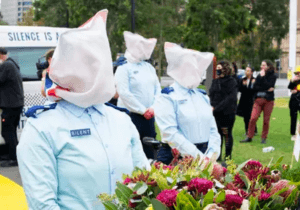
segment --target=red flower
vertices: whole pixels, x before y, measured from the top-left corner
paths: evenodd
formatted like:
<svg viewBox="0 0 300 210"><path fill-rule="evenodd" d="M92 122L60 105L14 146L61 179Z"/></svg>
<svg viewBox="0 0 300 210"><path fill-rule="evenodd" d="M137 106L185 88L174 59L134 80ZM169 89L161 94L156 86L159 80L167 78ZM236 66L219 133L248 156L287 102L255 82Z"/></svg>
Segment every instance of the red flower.
<svg viewBox="0 0 300 210"><path fill-rule="evenodd" d="M281 190L285 188L289 188L288 190L280 194L280 196L285 197L283 198L287 198L296 187L295 185L291 185L287 184L290 182L287 180L281 180L274 184L274 185L271 190L270 194L272 195Z"/></svg>
<svg viewBox="0 0 300 210"><path fill-rule="evenodd" d="M227 170L228 172L227 168L223 167L223 176L226 176Z"/></svg>
<svg viewBox="0 0 300 210"><path fill-rule="evenodd" d="M178 192L175 190L164 190L160 193L159 193L157 197L155 198L167 206L170 207L174 206L176 203L176 199Z"/></svg>
<svg viewBox="0 0 300 210"><path fill-rule="evenodd" d="M241 178L239 174L237 173L234 178L234 185L240 188L241 188L245 187L245 183L244 182Z"/></svg>
<svg viewBox="0 0 300 210"><path fill-rule="evenodd" d="M250 181L257 179L258 175L261 174L261 171L259 170L252 169L247 172L245 172L245 174L248 178Z"/></svg>
<svg viewBox="0 0 300 210"><path fill-rule="evenodd" d="M258 169L262 167L262 164L258 161L253 161L251 160L247 162L243 169L245 171L256 169Z"/></svg>
<svg viewBox="0 0 300 210"><path fill-rule="evenodd" d="M229 194L227 195L226 196L225 201L222 202L223 206L228 210L235 209L239 209L241 207L243 200L243 198L238 195L233 195Z"/></svg>
<svg viewBox="0 0 300 210"><path fill-rule="evenodd" d="M133 181L128 177L123 181L123 184L128 184Z"/></svg>
<svg viewBox="0 0 300 210"><path fill-rule="evenodd" d="M195 178L191 180L188 185L188 190L190 191L197 190L198 193L203 193L205 195L208 191L210 189L213 187L213 182L206 179L200 178Z"/></svg>
<svg viewBox="0 0 300 210"><path fill-rule="evenodd" d="M264 192L266 191L261 191L261 193L259 197L259 201L264 200L268 200L270 198L271 194Z"/></svg>

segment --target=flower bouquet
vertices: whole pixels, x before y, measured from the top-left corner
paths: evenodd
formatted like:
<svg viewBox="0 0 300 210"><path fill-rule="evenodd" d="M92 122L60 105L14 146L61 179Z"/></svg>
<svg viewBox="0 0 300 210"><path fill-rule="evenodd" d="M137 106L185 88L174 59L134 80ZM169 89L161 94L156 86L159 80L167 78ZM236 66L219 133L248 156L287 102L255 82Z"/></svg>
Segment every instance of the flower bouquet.
<svg viewBox="0 0 300 210"><path fill-rule="evenodd" d="M216 155L210 159L204 159L188 157L179 160L179 151L173 150L174 159L170 165L165 165L159 162L154 163L150 171L140 169L136 168L131 175L124 175L123 179L123 183L117 183L117 187L114 195L102 194L98 196L107 210L122 210L126 209L151 210L227 210L240 209L244 210L275 209L273 210L295 209L298 201L300 183L294 183L280 178L283 171L288 170L288 166L281 165L282 157L274 164L270 162L268 166L264 166L258 161L249 160L238 166L231 160L227 160L227 168L222 167L216 160Z"/></svg>

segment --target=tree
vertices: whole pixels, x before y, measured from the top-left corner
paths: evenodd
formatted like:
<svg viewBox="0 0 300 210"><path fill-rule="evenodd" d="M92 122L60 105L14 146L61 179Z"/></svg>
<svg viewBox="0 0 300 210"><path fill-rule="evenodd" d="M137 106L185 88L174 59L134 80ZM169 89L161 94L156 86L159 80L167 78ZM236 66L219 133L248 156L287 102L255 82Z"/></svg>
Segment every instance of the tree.
<svg viewBox="0 0 300 210"><path fill-rule="evenodd" d="M3 16L0 10L0 25L9 25L4 21L3 20Z"/></svg>
<svg viewBox="0 0 300 210"><path fill-rule="evenodd" d="M202 0L200 4L198 0L189 0L187 6L187 24L185 38L185 42L190 48L197 49L203 51L209 51L218 52L218 44L221 43L227 39L234 38L242 33L241 32L247 33L253 29L255 25L255 18L250 14L250 10L248 6L248 0Z"/></svg>
<svg viewBox="0 0 300 210"><path fill-rule="evenodd" d="M42 18L38 21L34 21L34 8L32 7L30 7L29 10L23 13L23 21L21 22L16 23L20 26L43 26L45 23L44 19Z"/></svg>

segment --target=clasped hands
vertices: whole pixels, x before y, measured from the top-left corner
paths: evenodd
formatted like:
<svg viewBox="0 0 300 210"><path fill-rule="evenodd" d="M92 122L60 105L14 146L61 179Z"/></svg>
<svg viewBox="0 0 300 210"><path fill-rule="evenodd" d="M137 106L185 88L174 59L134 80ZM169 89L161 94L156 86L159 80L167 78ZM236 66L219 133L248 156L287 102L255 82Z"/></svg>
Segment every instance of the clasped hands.
<svg viewBox="0 0 300 210"><path fill-rule="evenodd" d="M143 116L148 120L149 120L154 117L154 112L153 108L148 108L144 114Z"/></svg>

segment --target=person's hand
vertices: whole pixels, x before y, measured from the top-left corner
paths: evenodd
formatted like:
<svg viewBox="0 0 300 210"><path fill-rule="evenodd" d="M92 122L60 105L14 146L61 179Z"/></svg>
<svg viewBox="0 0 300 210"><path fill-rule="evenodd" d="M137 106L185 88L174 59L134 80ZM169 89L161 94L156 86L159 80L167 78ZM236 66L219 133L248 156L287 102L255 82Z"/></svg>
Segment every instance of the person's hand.
<svg viewBox="0 0 300 210"><path fill-rule="evenodd" d="M212 111L214 111L214 109L216 108L212 107Z"/></svg>
<svg viewBox="0 0 300 210"><path fill-rule="evenodd" d="M247 85L247 80L243 80L243 85Z"/></svg>
<svg viewBox="0 0 300 210"><path fill-rule="evenodd" d="M144 114L143 116L148 120L149 120L154 117L154 112L153 108L148 108Z"/></svg>
<svg viewBox="0 0 300 210"><path fill-rule="evenodd" d="M252 84L255 83L255 79L252 79Z"/></svg>
<svg viewBox="0 0 300 210"><path fill-rule="evenodd" d="M297 90L291 90L292 95L293 94L297 93Z"/></svg>
<svg viewBox="0 0 300 210"><path fill-rule="evenodd" d="M265 70L261 70L260 73L260 74L262 77L265 76Z"/></svg>
<svg viewBox="0 0 300 210"><path fill-rule="evenodd" d="M274 91L274 88L272 87L268 89L268 92L270 92Z"/></svg>

